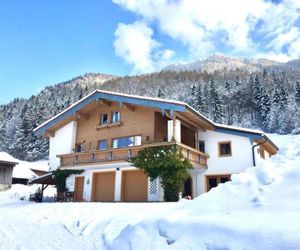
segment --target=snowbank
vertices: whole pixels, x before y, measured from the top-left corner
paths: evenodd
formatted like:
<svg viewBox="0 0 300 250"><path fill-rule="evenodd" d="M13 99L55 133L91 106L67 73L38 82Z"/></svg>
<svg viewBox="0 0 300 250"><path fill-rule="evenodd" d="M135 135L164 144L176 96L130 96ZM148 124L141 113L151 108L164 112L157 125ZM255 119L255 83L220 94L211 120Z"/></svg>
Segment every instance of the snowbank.
<svg viewBox="0 0 300 250"><path fill-rule="evenodd" d="M124 249L300 249L300 243L300 165L300 136L272 136L273 140L280 146L280 153L272 161L254 168L250 168L244 173L234 175L231 182L222 184L192 201L181 202L171 213L165 214L158 218L146 220L134 225L130 225L123 229L119 236L114 240L105 242L108 249L117 249L119 245Z"/></svg>

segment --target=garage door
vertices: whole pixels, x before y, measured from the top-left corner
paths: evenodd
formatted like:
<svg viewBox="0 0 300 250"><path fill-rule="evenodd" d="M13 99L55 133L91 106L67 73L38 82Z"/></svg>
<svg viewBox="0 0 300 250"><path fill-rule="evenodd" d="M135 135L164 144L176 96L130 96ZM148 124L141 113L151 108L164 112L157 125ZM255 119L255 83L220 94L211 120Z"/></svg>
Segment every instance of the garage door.
<svg viewBox="0 0 300 250"><path fill-rule="evenodd" d="M132 202L136 202L147 201L147 197L148 189L147 191L148 183L148 179L146 175L145 175L143 171L123 171L122 174L122 199L123 201Z"/></svg>
<svg viewBox="0 0 300 250"><path fill-rule="evenodd" d="M103 202L109 202L114 201L115 181L115 172L107 172L103 173L98 173L94 174L94 181L93 179L94 185L93 184L94 191L94 201Z"/></svg>

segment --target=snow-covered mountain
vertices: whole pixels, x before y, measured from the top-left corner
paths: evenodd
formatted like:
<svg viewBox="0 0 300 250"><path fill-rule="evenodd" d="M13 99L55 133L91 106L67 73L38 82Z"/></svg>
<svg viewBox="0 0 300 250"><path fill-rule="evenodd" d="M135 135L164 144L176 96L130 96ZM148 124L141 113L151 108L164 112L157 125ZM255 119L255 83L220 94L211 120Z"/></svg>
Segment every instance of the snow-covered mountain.
<svg viewBox="0 0 300 250"><path fill-rule="evenodd" d="M295 69L300 69L300 60L295 60L283 63L261 58L260 59L252 58L245 58L231 57L220 54L215 54L203 60L199 60L194 62L188 63L180 63L172 64L164 68L163 71L174 71L178 72L183 71L207 71L208 73L212 73L215 71L228 70L232 70L239 69L248 72L256 72L266 68L266 69L271 68L279 70L290 68Z"/></svg>
<svg viewBox="0 0 300 250"><path fill-rule="evenodd" d="M241 59L218 55L214 55L202 61L184 65L183 71L174 69L182 67L180 63L170 71L163 71L149 74L119 77L105 74L91 73L76 77L68 81L44 88L40 93L27 99L16 99L5 105L0 105L0 151L6 151L18 159L30 161L48 158L48 141L40 137L32 137L32 130L38 125L53 116L96 89L148 96L157 97L158 93L168 99L173 99L187 102L198 110L204 115L213 120L230 125L235 125L252 128L267 128L271 132L283 133L300 132L300 60L294 60L285 64L263 59ZM281 116L274 103L284 103L284 111L280 110ZM205 73L200 70L191 71L191 69L206 69Z"/></svg>

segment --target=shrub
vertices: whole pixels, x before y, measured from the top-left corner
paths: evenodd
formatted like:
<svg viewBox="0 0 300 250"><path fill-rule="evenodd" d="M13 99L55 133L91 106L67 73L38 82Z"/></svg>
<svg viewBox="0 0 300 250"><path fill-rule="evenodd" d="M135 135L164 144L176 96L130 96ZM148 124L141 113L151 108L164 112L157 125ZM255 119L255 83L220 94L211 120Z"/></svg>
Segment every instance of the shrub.
<svg viewBox="0 0 300 250"><path fill-rule="evenodd" d="M164 189L164 197L165 201L178 201L179 198L178 195L184 183L187 179L189 175L187 170L192 168L192 165L188 159L186 159L178 149L176 145L171 146L149 147L144 149L138 152L137 156L133 157L130 161L136 167L143 170L149 176L152 181L158 177L162 178L161 179L161 184Z"/></svg>
<svg viewBox="0 0 300 250"><path fill-rule="evenodd" d="M52 171L52 172L55 177L55 181L57 192L58 193L62 193L66 191L66 181L67 177L68 177L73 174L79 174L83 172L83 170L64 170L58 169L54 171Z"/></svg>

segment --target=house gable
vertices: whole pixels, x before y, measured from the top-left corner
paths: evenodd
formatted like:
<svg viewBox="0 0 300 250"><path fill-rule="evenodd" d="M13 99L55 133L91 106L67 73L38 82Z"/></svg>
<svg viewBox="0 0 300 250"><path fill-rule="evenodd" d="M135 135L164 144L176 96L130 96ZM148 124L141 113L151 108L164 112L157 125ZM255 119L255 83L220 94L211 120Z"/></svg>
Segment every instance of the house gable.
<svg viewBox="0 0 300 250"><path fill-rule="evenodd" d="M77 102L62 112L40 125L34 129L34 135L42 135L48 132L48 136L52 136L53 132L56 128L66 124L74 119L74 117L82 116L81 110L92 104L93 102L97 102L105 103L106 100L119 103L120 107L126 107L127 104L132 105L141 106L158 110L163 114L167 115L172 117L176 111L181 115L182 119L185 119L192 122L196 122L206 128L213 129L214 127L213 123L185 103L177 101L170 101L158 98L154 98L131 95L124 94L97 90L96 90L90 94Z"/></svg>

